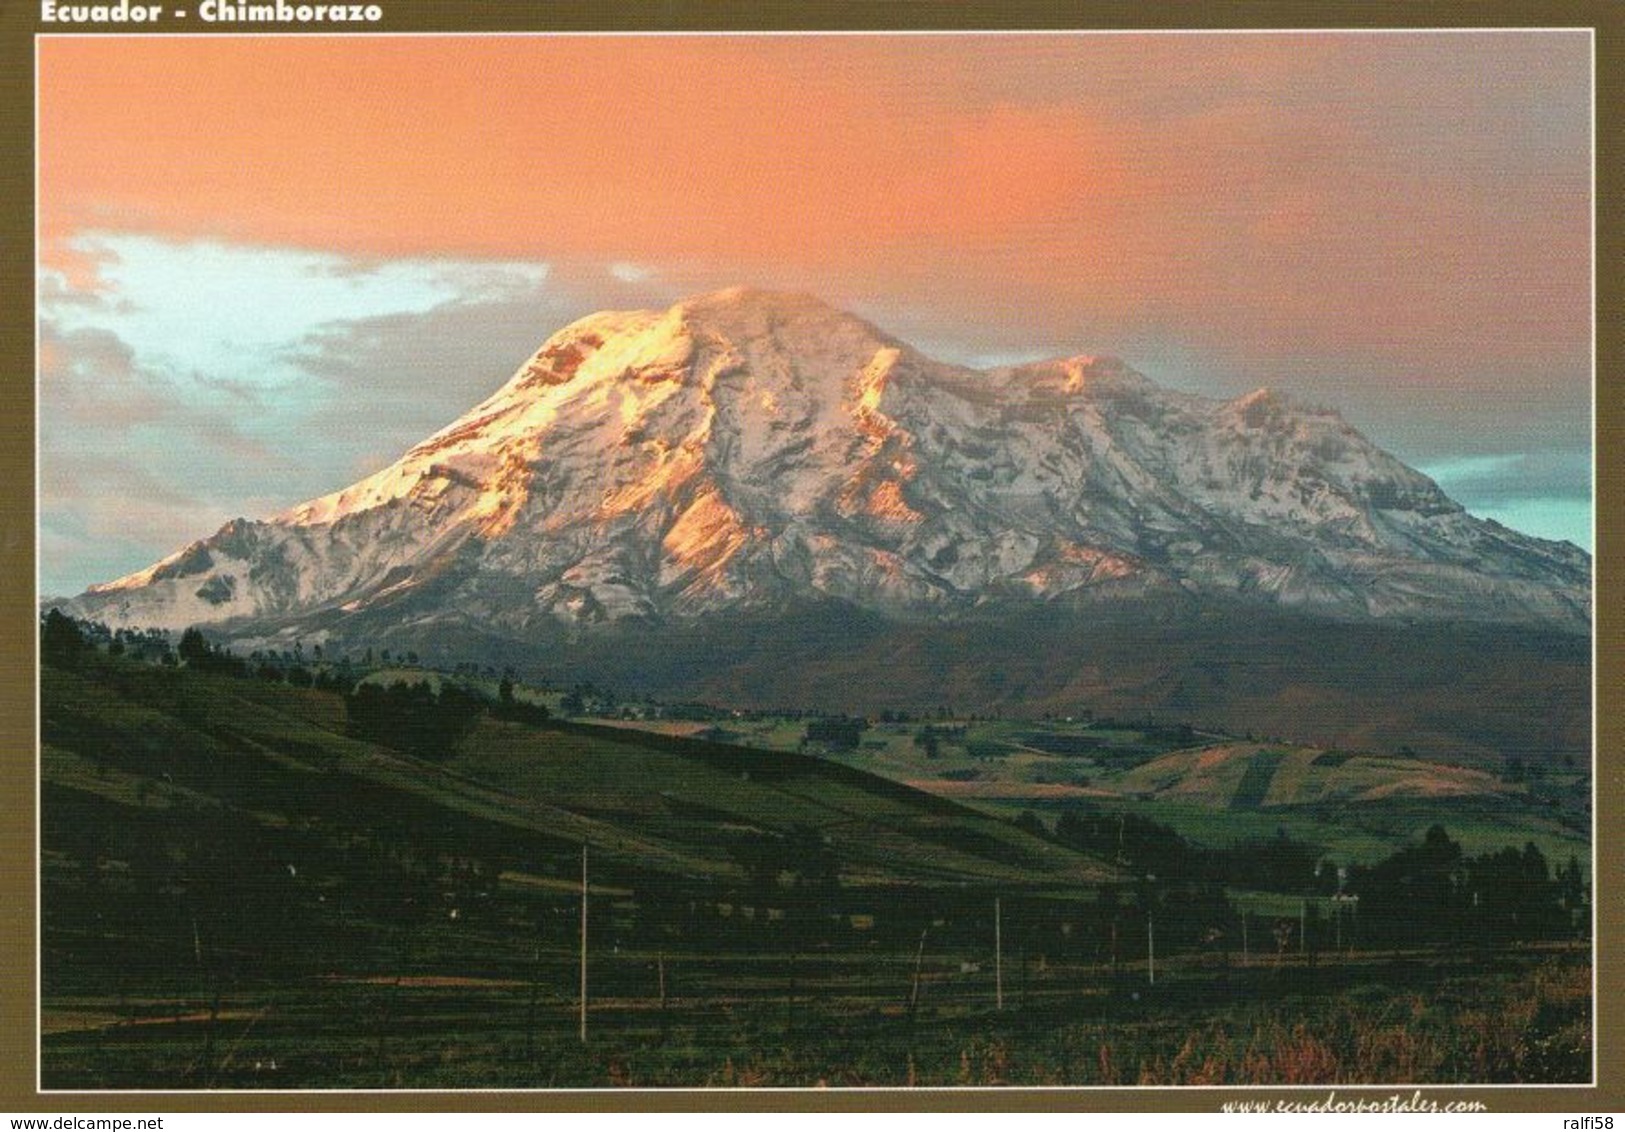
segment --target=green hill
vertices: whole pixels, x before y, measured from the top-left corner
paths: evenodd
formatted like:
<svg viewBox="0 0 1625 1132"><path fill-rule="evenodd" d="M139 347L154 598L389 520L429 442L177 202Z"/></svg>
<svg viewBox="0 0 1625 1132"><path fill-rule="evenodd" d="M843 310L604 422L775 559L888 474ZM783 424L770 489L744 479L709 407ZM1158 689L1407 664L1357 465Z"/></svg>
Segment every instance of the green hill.
<svg viewBox="0 0 1625 1132"><path fill-rule="evenodd" d="M481 716L455 745L427 759L349 737L344 699L335 693L90 656L77 671L42 669L42 790L47 883L132 886L145 868L145 884L186 889L188 873L204 855L247 851L291 865L306 896L321 885L335 894L362 883L362 857L391 859L403 873L439 874L458 866L519 884L577 875L580 846L589 846L602 883L647 889L674 882L729 886L793 888L798 874L816 867L845 887L1079 886L1110 879L1110 868L985 814L849 767L791 753L753 751L625 730L565 724L527 725Z"/></svg>
<svg viewBox="0 0 1625 1132"><path fill-rule="evenodd" d="M438 722L421 711L467 712L467 694L352 695L85 653L41 672L41 1076L48 1089L349 1088L874 1082L963 1083L966 1050L1027 1050L1064 1076L1029 1075L1047 1083L1093 1080L1108 1042L1134 1079L1176 1055L1191 1031L1233 1025L1232 1003L1255 1001L1282 1018L1368 1001L1352 980L1369 977L1379 997L1435 976L1427 969L1371 968L1371 956L1333 957L1344 921L1306 921L1323 959L1233 967L1230 943L1215 950L1214 926L1237 927L1237 912L1214 881L1133 875L1018 824L834 760L579 723L517 722L500 707ZM1233 842L1239 821L1277 819L1267 799L1291 780L1297 752L1238 755L1211 775L1233 808L1204 811ZM1088 755L1174 794L1196 771L1126 731ZM1067 746L1042 728L1016 723L1002 739L965 739L963 758L991 765ZM421 732L397 735L364 716L379 707L402 708ZM1539 1031L1574 1030L1572 1003ZM1150 991L1151 911L1155 909L1156 991ZM1309 766L1335 783L1359 768ZM580 902L584 846L590 878L589 904ZM1476 926L1474 907L1461 906L1453 923ZM1273 893L1246 896L1255 917Z"/></svg>

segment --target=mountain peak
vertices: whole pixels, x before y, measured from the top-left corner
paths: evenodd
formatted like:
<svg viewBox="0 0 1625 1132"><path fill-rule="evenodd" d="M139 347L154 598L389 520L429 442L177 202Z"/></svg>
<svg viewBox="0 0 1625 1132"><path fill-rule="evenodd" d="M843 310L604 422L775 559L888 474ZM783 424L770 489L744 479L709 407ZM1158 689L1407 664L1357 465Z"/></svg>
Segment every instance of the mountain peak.
<svg viewBox="0 0 1625 1132"><path fill-rule="evenodd" d="M797 353L827 354L839 350L842 354L902 345L866 321L806 293L739 286L685 299L674 305L667 313L688 328L700 330L741 349L758 353L757 347Z"/></svg>
<svg viewBox="0 0 1625 1132"><path fill-rule="evenodd" d="M982 373L933 361L861 319L804 294L734 286L656 310L598 312L559 330L492 396L373 476L262 523L236 524L147 570L79 598L80 613L125 624L181 626L237 619L472 617L493 632L521 635L539 623L677 617L834 599L885 613L949 617L992 601L1076 601L1108 595L1201 594L1348 616L1495 619L1573 626L1589 623L1589 557L1473 519L1434 486L1325 410L1305 409L1266 387L1227 403L1163 389L1116 357L1083 354Z"/></svg>
<svg viewBox="0 0 1625 1132"><path fill-rule="evenodd" d="M1122 359L1112 355L1079 354L1065 357L1048 359L992 370L987 376L995 382L1028 397L1069 399L1078 396L1100 399L1164 392L1153 381L1133 368Z"/></svg>
<svg viewBox="0 0 1625 1132"><path fill-rule="evenodd" d="M842 313L819 298L804 292L769 289L740 284L681 300L676 306L697 311L714 311L746 308L787 313L800 312L824 312L837 315Z"/></svg>

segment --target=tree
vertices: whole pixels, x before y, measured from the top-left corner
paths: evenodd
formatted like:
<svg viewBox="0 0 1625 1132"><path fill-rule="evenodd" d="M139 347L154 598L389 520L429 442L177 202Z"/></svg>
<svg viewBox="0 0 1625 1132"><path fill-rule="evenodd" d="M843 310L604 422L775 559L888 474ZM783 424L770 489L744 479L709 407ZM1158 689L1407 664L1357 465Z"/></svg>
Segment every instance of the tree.
<svg viewBox="0 0 1625 1132"><path fill-rule="evenodd" d="M832 749L841 750L855 750L860 746L862 733L867 727L866 720L841 717L811 720L806 724L805 739L809 742L821 743Z"/></svg>
<svg viewBox="0 0 1625 1132"><path fill-rule="evenodd" d="M1336 871L1319 868L1324 851L1320 846L1292 839L1285 829L1278 829L1275 838L1250 839L1215 853L1214 857L1227 881L1244 887L1299 894L1325 890L1329 884L1335 892Z"/></svg>
<svg viewBox="0 0 1625 1132"><path fill-rule="evenodd" d="M177 647L177 652L181 661L191 667L205 667L213 651L197 627L190 627L185 630Z"/></svg>
<svg viewBox="0 0 1625 1132"><path fill-rule="evenodd" d="M41 633L41 658L47 663L60 668L71 668L76 666L86 646L85 638L75 621L57 609L53 609L44 617Z"/></svg>
<svg viewBox="0 0 1625 1132"><path fill-rule="evenodd" d="M1567 866L1559 866L1556 876L1560 894L1560 900L1564 908L1572 910L1581 908L1585 902L1585 885L1578 856L1571 854Z"/></svg>
<svg viewBox="0 0 1625 1132"><path fill-rule="evenodd" d="M928 724L915 734L914 741L915 745L921 748L928 760L938 758L940 751L940 741L936 728Z"/></svg>
<svg viewBox="0 0 1625 1132"><path fill-rule="evenodd" d="M1441 825L1429 827L1421 843L1408 845L1372 867L1351 871L1349 889L1359 896L1361 923L1378 936L1396 942L1442 942L1459 929L1463 913L1471 903L1461 845L1450 837Z"/></svg>
<svg viewBox="0 0 1625 1132"><path fill-rule="evenodd" d="M1213 854L1197 850L1173 829L1139 815L1121 811L1107 812L1085 806L1073 805L1064 810L1056 822L1053 835L1062 843L1142 872L1150 872L1170 880L1203 880L1213 869Z"/></svg>
<svg viewBox="0 0 1625 1132"><path fill-rule="evenodd" d="M449 756L458 742L472 729L485 702L471 693L448 683L438 695L425 683L396 682L386 689L372 683L362 683L346 698L347 730L353 737L387 746L425 758L442 759Z"/></svg>

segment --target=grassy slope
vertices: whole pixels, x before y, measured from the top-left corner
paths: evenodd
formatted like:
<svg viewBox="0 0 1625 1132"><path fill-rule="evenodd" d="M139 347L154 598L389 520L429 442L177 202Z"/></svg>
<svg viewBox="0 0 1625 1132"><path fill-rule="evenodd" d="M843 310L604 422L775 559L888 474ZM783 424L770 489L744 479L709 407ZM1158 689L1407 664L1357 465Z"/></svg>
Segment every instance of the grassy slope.
<svg viewBox="0 0 1625 1132"><path fill-rule="evenodd" d="M1375 988L1253 1009L1254 992L1282 996L1292 970L1211 971L1202 955L1158 971L1167 1003L1107 999L1104 921L1078 933L1070 963L1029 960L1022 918L1006 901L1006 946L1018 949L1005 992L1048 1013L992 1012L985 923L931 929L921 1029L905 1013L919 954L912 934L814 955L707 949L702 937L672 955L657 951L648 926L623 927L618 888L690 878L716 894L740 881L729 838L805 826L817 830L841 859L844 897L861 881L890 882L873 899L895 901L902 887L945 894L1018 877L1048 895L1100 866L987 817L836 763L570 728L535 731L486 719L443 763L431 764L344 737L343 701L321 692L95 661L84 674L43 671L44 969L45 1079L48 1087L390 1087L651 1084L891 1084L916 1083L1197 1083L1190 1053L1222 1081L1572 1079L1587 1066L1586 972L1563 970L1568 999L1505 976L1476 973L1466 1007L1444 998L1420 1019L1417 995ZM594 846L594 1045L575 1044L572 870L582 840ZM366 857L380 830L421 853L490 853L506 871L463 883L447 875L403 883L398 861L367 891ZM215 833L250 826L268 855L224 860L225 890L208 891ZM1367 1031L1380 1023L1412 1062L1370 1061ZM1535 1033L1561 1037L1562 1062L1531 1062ZM1465 1059L1505 1045L1505 1066ZM675 986L669 1037L660 988ZM1502 1020L1487 1045L1475 1019ZM1259 818L1261 812L1217 812L1216 820ZM1327 971L1335 991L1358 973ZM233 932L219 920L260 913ZM1288 754L1268 786L1280 789Z"/></svg>
<svg viewBox="0 0 1625 1132"><path fill-rule="evenodd" d="M43 778L50 789L91 795L120 806L162 810L180 804L223 805L271 826L309 819L346 820L346 793L407 801L460 827L479 826L481 838L510 839L519 855L585 842L631 870L736 880L741 871L727 850L729 836L816 829L840 860L844 879L932 884L986 881L1047 883L1084 881L1104 875L1099 865L987 816L846 768L794 755L739 754L620 730L536 729L485 719L444 762L430 763L345 737L343 703L332 694L258 682L98 662L83 676L46 668L42 680ZM366 812L348 814L353 823L366 824Z"/></svg>
<svg viewBox="0 0 1625 1132"><path fill-rule="evenodd" d="M1507 781L1479 767L1450 765L1433 760L1291 744L1196 737L1196 745L1173 749L1170 738L1129 726L1103 727L1057 721L985 720L966 724L966 739L943 740L936 758L928 758L915 738L923 723L872 725L858 751L834 756L842 763L981 808L1013 815L1024 809L1050 816L1071 805L1127 808L1167 824L1201 844L1220 846L1276 834L1278 830L1323 846L1338 859L1375 861L1439 822L1473 854L1534 842L1551 861L1589 857L1580 801L1587 779L1578 772L1548 771L1540 787ZM805 723L768 717L727 724L742 743L780 750L795 750L805 732ZM1068 756L1039 748L1064 749L1069 743L1079 749Z"/></svg>

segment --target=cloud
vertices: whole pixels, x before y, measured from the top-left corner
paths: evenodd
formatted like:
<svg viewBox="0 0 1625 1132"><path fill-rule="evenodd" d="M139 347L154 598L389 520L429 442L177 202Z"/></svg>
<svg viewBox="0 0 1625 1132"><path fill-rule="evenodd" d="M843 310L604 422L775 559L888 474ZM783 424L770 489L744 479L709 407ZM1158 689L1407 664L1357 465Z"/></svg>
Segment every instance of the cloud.
<svg viewBox="0 0 1625 1132"><path fill-rule="evenodd" d="M1565 497L1589 502L1592 492L1591 458L1589 451L1554 451L1546 452L1465 456L1429 463L1419 469L1432 478L1449 493L1487 504L1508 504L1533 500Z"/></svg>
<svg viewBox="0 0 1625 1132"><path fill-rule="evenodd" d="M1419 469L1436 481L1442 489L1474 514L1538 537L1569 541L1589 551L1592 547L1593 497L1590 451L1566 451L1460 456L1426 464Z"/></svg>
<svg viewBox="0 0 1625 1132"><path fill-rule="evenodd" d="M451 302L424 312L405 312L321 325L290 346L282 357L322 390L319 405L301 421L301 448L308 452L329 450L330 491L345 485L361 457L374 469L466 411L508 379L552 331L581 312L554 295L538 294L530 297Z"/></svg>
<svg viewBox="0 0 1625 1132"><path fill-rule="evenodd" d="M62 271L53 269L43 269L38 284L37 297L41 309L60 309L67 306L80 306L102 310L107 308L107 300L98 291L93 282L87 281L82 285L75 285L70 276Z"/></svg>
<svg viewBox="0 0 1625 1132"><path fill-rule="evenodd" d="M130 425L160 417L172 403L173 393L161 379L137 366L133 349L113 331L91 327L63 330L54 320L42 320L39 330L40 396L42 406L48 406L52 420L62 425L87 426L119 422Z"/></svg>
<svg viewBox="0 0 1625 1132"><path fill-rule="evenodd" d="M42 443L40 497L40 593L60 597L80 592L90 584L110 580L148 564L190 542L214 532L225 520L255 508L256 475L230 470L254 467L208 451L208 445L189 445L183 450L206 461L215 478L187 487L183 461L170 461L163 445L90 443L79 437L75 443Z"/></svg>
<svg viewBox="0 0 1625 1132"><path fill-rule="evenodd" d="M118 332L142 361L222 404L230 383L276 388L280 409L244 426L273 446L348 404L340 384L387 397L387 375L413 363L380 339L420 320L446 324L448 350L480 317L441 308L471 302L499 304L544 291L572 315L602 306L650 305L736 283L805 290L864 313L897 335L967 360L1079 352L1120 354L1159 380L1219 397L1267 383L1341 410L1380 442L1416 460L1455 450L1463 433L1485 432L1506 452L1572 446L1590 431L1590 38L1583 32L1425 34L415 37L366 43L318 38L42 42L40 57L40 165L46 261L78 303L158 303L120 323L71 317L68 298L50 300L64 330L90 325ZM442 371L459 391L501 376L494 350L467 341L470 363ZM179 358L160 357L181 321L204 311L218 332ZM449 390L398 408L417 427L453 408ZM148 90L142 101L95 97L107 88Z"/></svg>
<svg viewBox="0 0 1625 1132"><path fill-rule="evenodd" d="M683 295L738 283L809 290L947 358L980 363L1077 352L1118 354L1168 385L1223 397L1266 383L1333 407L1403 458L1432 465L1482 436L1482 451L1531 455L1460 486L1487 499L1580 498L1573 474L1533 463L1536 453L1578 451L1590 435L1590 55L1585 34L1163 35L410 38L366 43L319 37L43 41L40 54L42 429L67 428L225 499L228 485L288 503L337 488L440 426L497 385L555 327L601 306L661 306ZM144 100L97 98L106 89L143 89ZM43 457L72 456L71 437L58 436Z"/></svg>
<svg viewBox="0 0 1625 1132"><path fill-rule="evenodd" d="M52 591L73 590L143 566L237 515L262 516L347 484L360 446L408 445L459 413L517 365L556 312L544 295L549 268L536 263L442 259L360 260L324 253L115 233L88 233L63 244L97 263L96 279L76 285L51 267L41 273L39 399L43 586Z"/></svg>
<svg viewBox="0 0 1625 1132"><path fill-rule="evenodd" d="M174 402L138 421L106 413L74 419L54 412L47 419L43 399L39 444L40 528L54 537L40 548L41 587L50 592L75 591L148 564L188 541L212 533L226 518L263 511L267 488L286 480L292 463L240 430L235 417Z"/></svg>
<svg viewBox="0 0 1625 1132"><path fill-rule="evenodd" d="M277 386L289 375L265 364L290 341L322 324L359 320L394 313L427 311L447 303L502 298L535 291L547 278L546 264L427 258L380 260L289 248L234 244L211 239L168 239L146 234L93 231L64 242L67 248L96 256L99 264L98 295L121 300L115 309L107 310L59 300L60 288L41 298L42 311L68 328L90 326L118 333L148 366L182 374L195 372Z"/></svg>

